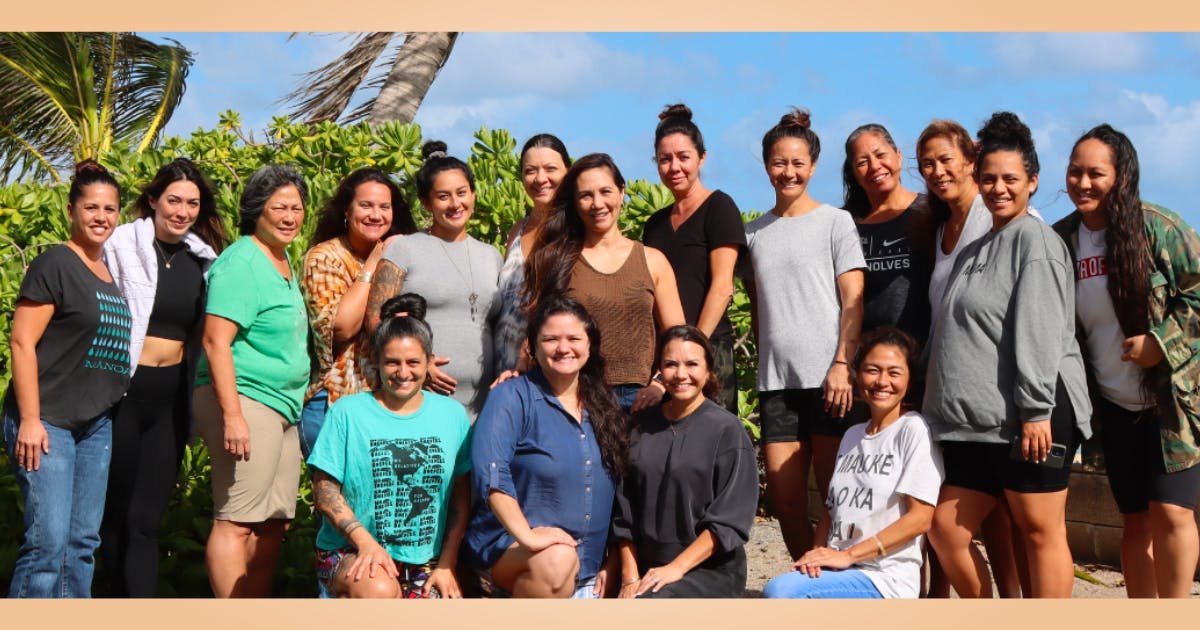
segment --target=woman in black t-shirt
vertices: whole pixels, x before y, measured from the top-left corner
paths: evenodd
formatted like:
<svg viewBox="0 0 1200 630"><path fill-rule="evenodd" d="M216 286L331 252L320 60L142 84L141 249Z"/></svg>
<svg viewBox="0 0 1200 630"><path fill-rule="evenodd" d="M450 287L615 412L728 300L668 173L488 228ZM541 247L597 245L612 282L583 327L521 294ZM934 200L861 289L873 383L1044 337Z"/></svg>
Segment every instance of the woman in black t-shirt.
<svg viewBox="0 0 1200 630"><path fill-rule="evenodd" d="M746 246L746 235L740 211L732 199L721 190L709 191L700 180L699 172L707 157L701 132L692 121L692 112L685 104L669 105L659 116L660 120L655 133L655 159L662 182L670 189L675 199L674 203L658 211L646 221L642 242L663 252L675 273L686 322L696 327L709 337L714 349L715 362L712 367L720 384L719 403L732 413L737 413L737 383L734 368L733 329L726 312L734 291L734 269L740 253ZM654 401L638 401L633 410L644 408Z"/></svg>
<svg viewBox="0 0 1200 630"><path fill-rule="evenodd" d="M865 275L863 332L879 326L894 326L911 335L923 345L928 336L931 313L927 295L932 272L934 227L926 196L906 189L901 182L902 157L890 133L880 124L866 124L855 129L846 140L843 169L844 207L855 218L868 267ZM914 383L918 403L920 399L919 383Z"/></svg>
<svg viewBox="0 0 1200 630"><path fill-rule="evenodd" d="M103 257L131 311L130 367L131 381L129 391L114 411L112 457L104 519L101 528L102 545L112 596L155 597L158 583L158 532L190 431L192 385L200 353L205 297L205 273L228 240L211 189L195 165L186 158L177 158L160 169L134 204L142 218L118 227L104 246Z"/></svg>
<svg viewBox="0 0 1200 630"><path fill-rule="evenodd" d="M90 597L94 563L111 453L111 408L124 392L129 382L129 309L101 259L101 248L117 224L120 210L120 189L115 179L93 159L78 164L67 199L72 235L65 244L48 249L31 263L20 288L11 331L12 381L5 397L3 430L6 450L24 502L24 534L10 586L10 597Z"/></svg>

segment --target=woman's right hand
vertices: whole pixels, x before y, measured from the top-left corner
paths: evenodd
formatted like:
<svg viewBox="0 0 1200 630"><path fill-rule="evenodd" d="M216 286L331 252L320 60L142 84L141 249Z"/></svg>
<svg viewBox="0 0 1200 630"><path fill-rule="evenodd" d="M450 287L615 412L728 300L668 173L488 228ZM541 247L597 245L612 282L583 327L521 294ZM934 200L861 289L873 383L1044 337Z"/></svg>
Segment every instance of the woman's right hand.
<svg viewBox="0 0 1200 630"><path fill-rule="evenodd" d="M398 235L393 235L387 238L377 241L372 250L364 262L362 270L365 272L374 273L387 247Z"/></svg>
<svg viewBox="0 0 1200 630"><path fill-rule="evenodd" d="M829 367L823 386L825 403L824 408L829 415L839 418L844 417L850 408L853 397L853 389L848 366L841 362L835 362Z"/></svg>
<svg viewBox="0 0 1200 630"><path fill-rule="evenodd" d="M621 599L632 599L636 598L640 585L641 580L639 578L629 583L622 583L621 589L618 598Z"/></svg>
<svg viewBox="0 0 1200 630"><path fill-rule="evenodd" d="M521 375L521 372L515 369L505 370L498 375L489 387L489 389L493 389L498 385L506 381Z"/></svg>
<svg viewBox="0 0 1200 630"><path fill-rule="evenodd" d="M240 415L226 415L224 421L224 449L236 460L250 460L250 432L247 421Z"/></svg>
<svg viewBox="0 0 1200 630"><path fill-rule="evenodd" d="M39 469L41 455L49 453L49 441L48 434L41 420L37 419L26 421L20 421L14 453L18 467L24 467L27 472Z"/></svg>
<svg viewBox="0 0 1200 630"><path fill-rule="evenodd" d="M547 548L555 544L564 544L572 547L576 547L578 543L571 535L561 528L548 526L540 526L531 529L526 540L517 541L523 546L533 552L537 552Z"/></svg>

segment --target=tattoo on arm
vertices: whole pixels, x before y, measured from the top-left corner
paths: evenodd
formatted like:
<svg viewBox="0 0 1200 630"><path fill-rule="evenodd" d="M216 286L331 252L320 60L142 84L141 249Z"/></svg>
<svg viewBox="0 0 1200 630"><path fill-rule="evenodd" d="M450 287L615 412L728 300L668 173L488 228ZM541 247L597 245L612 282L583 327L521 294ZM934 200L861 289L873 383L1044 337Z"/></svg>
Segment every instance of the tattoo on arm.
<svg viewBox="0 0 1200 630"><path fill-rule="evenodd" d="M373 334L380 322L380 315L381 308L386 301L400 294L403 289L406 273L389 260L380 260L372 280L366 307L366 324L368 333Z"/></svg>
<svg viewBox="0 0 1200 630"><path fill-rule="evenodd" d="M348 542L350 533L362 525L347 504L341 490L341 485L326 473L319 470L314 470L313 480L314 505Z"/></svg>

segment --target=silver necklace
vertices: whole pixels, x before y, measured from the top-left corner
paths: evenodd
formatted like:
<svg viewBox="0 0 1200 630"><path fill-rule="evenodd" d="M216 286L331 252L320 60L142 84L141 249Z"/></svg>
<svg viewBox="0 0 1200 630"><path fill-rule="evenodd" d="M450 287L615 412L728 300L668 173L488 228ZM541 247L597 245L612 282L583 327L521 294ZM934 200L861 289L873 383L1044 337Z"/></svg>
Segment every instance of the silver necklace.
<svg viewBox="0 0 1200 630"><path fill-rule="evenodd" d="M478 294L474 289L473 274L469 242L464 243L467 252L468 264L468 273L464 275L460 268L451 256L444 240L429 232L431 236L438 240L443 252L456 271L459 276L463 281L469 291L468 300L470 306L471 320L476 321Z"/></svg>
<svg viewBox="0 0 1200 630"><path fill-rule="evenodd" d="M154 246L160 255L161 255L167 269L171 269L171 264L174 258L184 249L181 249L173 253L169 258L166 254L164 250L157 240L156 238L153 242Z"/></svg>

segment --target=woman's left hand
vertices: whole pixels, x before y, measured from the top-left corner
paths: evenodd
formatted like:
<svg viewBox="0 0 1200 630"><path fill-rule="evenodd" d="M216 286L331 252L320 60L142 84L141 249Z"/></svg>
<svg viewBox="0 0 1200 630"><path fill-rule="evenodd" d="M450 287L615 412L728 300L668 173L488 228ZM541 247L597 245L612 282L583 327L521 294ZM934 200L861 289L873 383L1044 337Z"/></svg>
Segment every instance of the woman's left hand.
<svg viewBox="0 0 1200 630"><path fill-rule="evenodd" d="M450 362L450 358L437 356L435 355L429 365L425 386L425 388L437 393L449 396L455 392L457 385L457 381L439 368Z"/></svg>
<svg viewBox="0 0 1200 630"><path fill-rule="evenodd" d="M1125 361L1131 361L1143 368L1150 368L1161 362L1165 358L1156 338L1146 334L1126 338L1122 344L1123 353L1121 359Z"/></svg>
<svg viewBox="0 0 1200 630"><path fill-rule="evenodd" d="M665 387L657 381L652 380L650 384L638 391L630 410L631 414L637 412L643 409L649 408L661 402L666 393Z"/></svg>
<svg viewBox="0 0 1200 630"><path fill-rule="evenodd" d="M656 593L660 591L663 587L678 581L684 576L685 572L677 568L670 564L662 566L651 568L642 576L638 584L636 595L640 596L649 591Z"/></svg>
<svg viewBox="0 0 1200 630"><path fill-rule="evenodd" d="M804 554L793 565L794 570L801 571L813 578L819 577L822 567L834 569L845 569L853 566L853 559L848 551L823 547L815 547Z"/></svg>
<svg viewBox="0 0 1200 630"><path fill-rule="evenodd" d="M432 589L436 588L441 598L448 599L457 599L462 598L462 591L453 571L451 568L439 566L433 569L422 588L422 597L428 598Z"/></svg>

